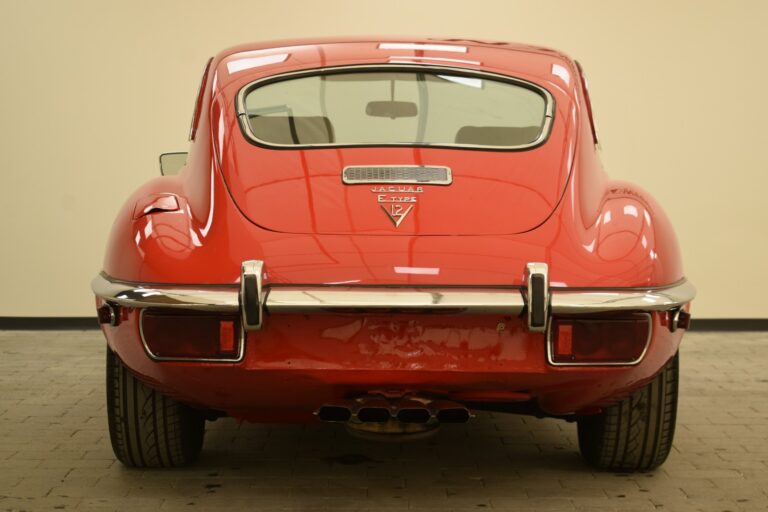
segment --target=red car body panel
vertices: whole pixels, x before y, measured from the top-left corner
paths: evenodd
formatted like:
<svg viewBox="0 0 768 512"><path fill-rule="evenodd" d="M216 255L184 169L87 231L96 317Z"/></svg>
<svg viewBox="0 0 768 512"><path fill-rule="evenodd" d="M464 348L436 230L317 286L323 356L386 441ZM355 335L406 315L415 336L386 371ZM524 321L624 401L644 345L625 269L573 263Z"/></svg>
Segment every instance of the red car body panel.
<svg viewBox="0 0 768 512"><path fill-rule="evenodd" d="M157 178L133 193L119 213L111 232L103 270L112 279L145 284L237 285L242 261L258 259L265 262L264 286L313 285L391 286L524 286L526 262L546 262L552 288L644 288L669 285L684 279L680 254L672 226L658 204L638 186L608 179L598 160L580 73L574 61L559 52L527 46L463 41L388 39L384 42L453 45L466 48L464 53L380 48L380 40L290 41L243 46L224 51L212 60L204 86L187 165L181 175ZM384 390L416 394L425 393L467 403L536 400L544 412L560 415L612 403L648 381L676 353L683 332L669 332L667 313L653 313L654 332L644 359L633 367L555 367L546 362L544 334L526 331L522 317L498 315L475 316L383 314L284 315L267 317L262 331L247 333L245 357L239 363L159 362L149 359L139 336L138 309L122 308L120 325L103 325L110 346L133 372L166 392L194 405L225 411L232 416L261 421L312 420L312 412L328 401ZM302 69L400 62L419 63L498 73L524 79L548 89L556 103L555 119L548 141L527 151L494 151L408 147L269 149L252 144L240 130L234 103L239 89L259 78ZM344 186L338 176L345 165L444 165L453 168L456 178L450 187L427 187L413 212L398 228L381 212L369 185ZM287 53L285 61L229 74L229 62Z"/></svg>

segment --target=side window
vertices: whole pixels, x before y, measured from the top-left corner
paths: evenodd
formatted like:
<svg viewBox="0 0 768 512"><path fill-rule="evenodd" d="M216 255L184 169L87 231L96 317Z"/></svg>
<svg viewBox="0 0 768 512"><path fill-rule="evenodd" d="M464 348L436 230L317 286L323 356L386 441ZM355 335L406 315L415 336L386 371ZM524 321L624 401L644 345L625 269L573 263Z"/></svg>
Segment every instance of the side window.
<svg viewBox="0 0 768 512"><path fill-rule="evenodd" d="M579 72L580 78L581 83L584 94L587 111L589 118L594 143L596 146L599 142L597 135L591 102L588 87L587 80L584 73L583 69L580 63L576 60L576 64Z"/></svg>
<svg viewBox="0 0 768 512"><path fill-rule="evenodd" d="M213 58L210 58L206 64L198 92L193 113L193 116L190 128L189 137L189 141L194 141L201 113L203 99L206 87L208 75Z"/></svg>

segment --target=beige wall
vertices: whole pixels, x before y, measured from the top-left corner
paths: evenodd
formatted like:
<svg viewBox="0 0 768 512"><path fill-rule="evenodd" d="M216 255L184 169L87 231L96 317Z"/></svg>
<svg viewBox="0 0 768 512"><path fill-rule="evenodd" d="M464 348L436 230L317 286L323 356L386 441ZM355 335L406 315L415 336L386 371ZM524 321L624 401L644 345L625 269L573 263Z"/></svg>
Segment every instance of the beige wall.
<svg viewBox="0 0 768 512"><path fill-rule="evenodd" d="M768 2L755 1L481 1L424 0L412 1L319 0L313 1L73 1L0 0L0 55L3 68L0 101L0 316L82 316L93 314L89 282L100 266L107 234L118 206L134 187L157 174L157 153L183 149L198 78L206 58L224 47L244 41L320 35L412 34L520 41L557 47L580 59L589 75L606 168L613 177L636 181L658 197L675 223L684 253L687 273L700 289L694 312L699 317L768 317L764 294L768 286L768 214L768 105L766 101L768 32Z"/></svg>

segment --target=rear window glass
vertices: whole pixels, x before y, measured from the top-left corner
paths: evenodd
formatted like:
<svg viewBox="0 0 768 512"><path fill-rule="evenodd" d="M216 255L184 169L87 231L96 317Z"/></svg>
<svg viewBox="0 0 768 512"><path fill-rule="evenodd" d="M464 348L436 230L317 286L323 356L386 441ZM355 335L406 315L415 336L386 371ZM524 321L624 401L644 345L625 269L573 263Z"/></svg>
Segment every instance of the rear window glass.
<svg viewBox="0 0 768 512"><path fill-rule="evenodd" d="M522 148L534 146L545 139L551 123L552 101L549 94L535 85L517 80L430 70L350 71L311 75L253 84L241 93L239 107L244 129L250 137L263 144L281 146L415 145L457 146L476 146L496 148Z"/></svg>

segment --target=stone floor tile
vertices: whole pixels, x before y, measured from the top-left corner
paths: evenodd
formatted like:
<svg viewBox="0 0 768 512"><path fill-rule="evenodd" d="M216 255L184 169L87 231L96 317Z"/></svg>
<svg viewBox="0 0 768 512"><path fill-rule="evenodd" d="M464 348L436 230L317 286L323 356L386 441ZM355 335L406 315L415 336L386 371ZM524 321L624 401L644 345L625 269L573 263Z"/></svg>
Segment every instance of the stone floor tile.
<svg viewBox="0 0 768 512"><path fill-rule="evenodd" d="M469 424L444 426L432 439L411 443L378 444L350 437L341 425L265 425L241 424L225 419L209 424L204 451L195 467L166 471L130 470L115 461L109 442L103 397L103 339L98 331L61 332L0 331L0 510L170 511L241 510L277 511L350 510L360 511L451 510L621 511L707 512L768 510L768 390L764 368L768 366L767 333L688 333L682 349L682 381L678 428L673 451L665 465L656 472L619 475L591 470L579 457L575 424L561 421L483 412ZM45 343L48 358L39 358L39 343Z"/></svg>

